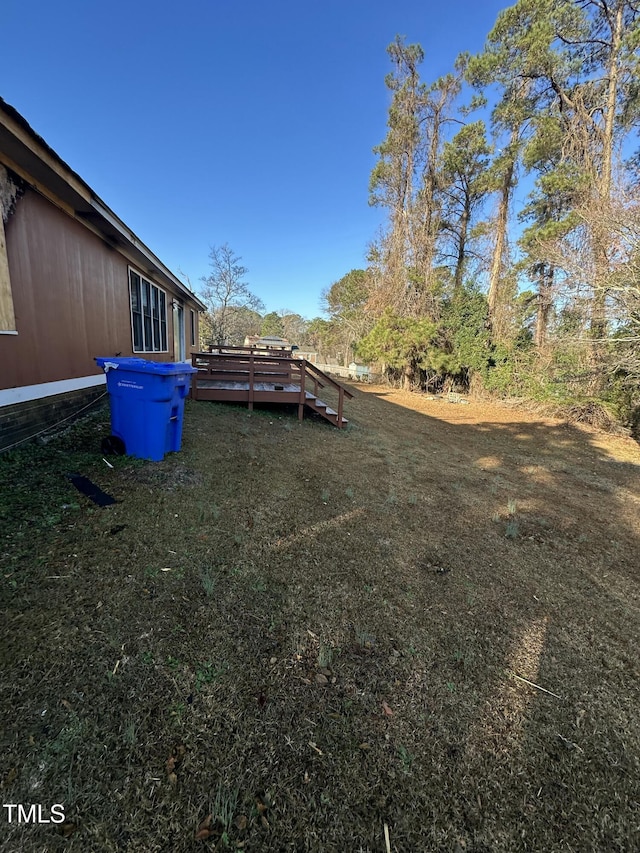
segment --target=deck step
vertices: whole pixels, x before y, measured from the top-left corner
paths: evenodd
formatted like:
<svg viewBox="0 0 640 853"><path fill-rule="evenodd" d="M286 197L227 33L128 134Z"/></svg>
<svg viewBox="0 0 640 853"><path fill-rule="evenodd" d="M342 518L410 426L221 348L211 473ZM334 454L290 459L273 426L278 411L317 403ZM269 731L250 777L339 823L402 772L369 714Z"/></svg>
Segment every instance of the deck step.
<svg viewBox="0 0 640 853"><path fill-rule="evenodd" d="M338 412L331 408L324 402L309 392L306 392L306 403L308 407L323 417L335 426L339 426L338 416ZM349 421L343 417L342 420L342 425L346 425Z"/></svg>

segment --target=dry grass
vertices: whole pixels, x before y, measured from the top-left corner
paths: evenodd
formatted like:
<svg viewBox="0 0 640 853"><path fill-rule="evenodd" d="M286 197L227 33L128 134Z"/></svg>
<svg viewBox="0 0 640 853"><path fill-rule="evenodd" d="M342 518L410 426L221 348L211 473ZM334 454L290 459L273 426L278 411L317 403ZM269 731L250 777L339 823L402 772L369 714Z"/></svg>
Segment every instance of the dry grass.
<svg viewBox="0 0 640 853"><path fill-rule="evenodd" d="M66 827L1 825L1 851L273 851L385 851L385 823L392 851L628 851L640 848L638 678L640 449L632 442L487 404L453 405L383 388L356 388L346 432L309 419L301 426L288 414L201 403L187 405L183 451L157 464L115 458L110 470L96 451L108 427L102 412L47 444L0 457L2 528L2 796L5 803L65 804ZM82 472L119 500L100 510L73 490L64 473ZM524 678L556 694L557 698L524 683Z"/></svg>

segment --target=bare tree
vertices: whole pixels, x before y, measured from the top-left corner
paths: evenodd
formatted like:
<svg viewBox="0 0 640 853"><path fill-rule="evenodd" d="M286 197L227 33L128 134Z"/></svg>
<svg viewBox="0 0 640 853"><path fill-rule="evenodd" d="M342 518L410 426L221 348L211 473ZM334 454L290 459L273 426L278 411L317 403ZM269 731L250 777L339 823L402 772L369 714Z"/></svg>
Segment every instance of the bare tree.
<svg viewBox="0 0 640 853"><path fill-rule="evenodd" d="M211 247L210 256L211 273L206 277L202 277L203 287L201 295L207 307L207 315L206 320L210 329L211 344L223 345L233 343L230 339L234 325L231 321L241 312L264 312L264 303L250 290L245 278L249 270L241 264L241 257L236 255L226 242L225 245Z"/></svg>

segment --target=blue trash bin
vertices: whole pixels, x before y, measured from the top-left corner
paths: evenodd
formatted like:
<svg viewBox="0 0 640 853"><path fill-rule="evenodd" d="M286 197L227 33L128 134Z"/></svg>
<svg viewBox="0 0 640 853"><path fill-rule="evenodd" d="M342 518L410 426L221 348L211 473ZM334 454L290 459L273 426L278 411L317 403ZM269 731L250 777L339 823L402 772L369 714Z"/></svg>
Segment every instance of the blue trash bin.
<svg viewBox="0 0 640 853"><path fill-rule="evenodd" d="M108 390L110 398L112 435L123 443L125 453L135 457L157 461L162 460L167 452L179 451L181 446L184 411L184 401L190 389L191 374L198 370L184 363L155 362L133 357L99 357L94 360L106 373Z"/></svg>

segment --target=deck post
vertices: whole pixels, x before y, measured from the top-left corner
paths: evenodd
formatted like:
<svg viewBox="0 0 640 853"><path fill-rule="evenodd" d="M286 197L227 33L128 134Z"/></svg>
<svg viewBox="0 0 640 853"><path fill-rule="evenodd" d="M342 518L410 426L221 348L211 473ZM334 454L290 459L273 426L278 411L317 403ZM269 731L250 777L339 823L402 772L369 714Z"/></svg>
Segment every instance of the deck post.
<svg viewBox="0 0 640 853"><path fill-rule="evenodd" d="M306 400L305 382L306 374L306 364L305 360L301 360L300 369L300 396L298 408L298 419L301 424L304 416L304 407Z"/></svg>
<svg viewBox="0 0 640 853"><path fill-rule="evenodd" d="M248 401L248 410L253 412L254 400L254 388L255 366L255 359L252 351L249 357L249 378Z"/></svg>
<svg viewBox="0 0 640 853"><path fill-rule="evenodd" d="M198 373L194 373L196 374L191 374L190 391L190 398L194 400L198 400L197 393L197 383ZM196 361L196 355L192 353L192 360L191 358L192 367L197 368Z"/></svg>
<svg viewBox="0 0 640 853"><path fill-rule="evenodd" d="M337 417L338 421L337 426L342 429L343 425L343 419L344 397L344 391L342 387L339 388L338 409L338 415Z"/></svg>

